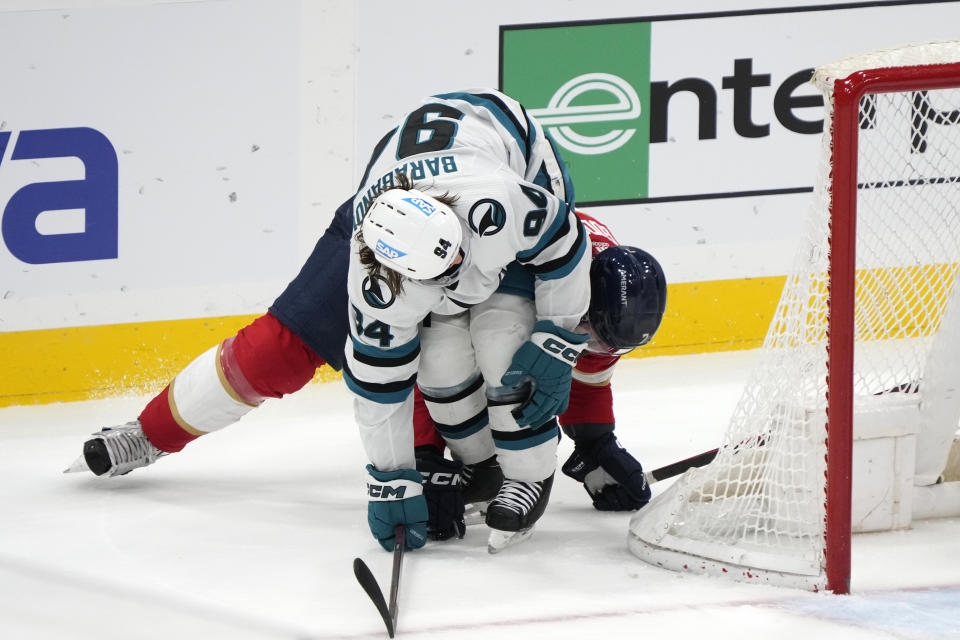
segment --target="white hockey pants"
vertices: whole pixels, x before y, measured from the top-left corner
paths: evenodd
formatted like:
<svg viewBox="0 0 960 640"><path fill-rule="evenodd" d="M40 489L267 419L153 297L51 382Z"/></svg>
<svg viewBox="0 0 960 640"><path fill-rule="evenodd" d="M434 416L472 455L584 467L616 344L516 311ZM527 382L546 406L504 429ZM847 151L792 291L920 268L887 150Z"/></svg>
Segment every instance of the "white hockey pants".
<svg viewBox="0 0 960 640"><path fill-rule="evenodd" d="M498 403L496 391L518 348L530 337L535 319L535 308L532 300L508 294L495 294L486 301L457 316L432 316L421 332L421 356L418 383L432 418L455 458L467 464L477 463L496 453L505 477L516 480L537 481L547 478L555 471L558 430L555 420L536 428L521 428L512 417L511 410L519 405Z"/></svg>

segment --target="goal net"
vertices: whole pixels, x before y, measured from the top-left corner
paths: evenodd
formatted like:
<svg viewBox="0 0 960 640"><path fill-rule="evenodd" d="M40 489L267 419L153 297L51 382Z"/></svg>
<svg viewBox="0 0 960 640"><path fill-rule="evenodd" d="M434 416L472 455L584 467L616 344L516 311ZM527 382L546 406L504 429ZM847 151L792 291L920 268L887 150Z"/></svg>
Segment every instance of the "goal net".
<svg viewBox="0 0 960 640"><path fill-rule="evenodd" d="M824 94L824 130L819 170L806 231L755 368L733 413L717 457L709 466L690 470L631 519L628 545L643 560L667 568L839 593L849 590L853 432L875 428L916 438L916 471L910 483L933 483L944 465L960 412L960 318L960 287L955 287L960 259L960 88L960 42L917 44L853 57L816 69L812 81Z"/></svg>

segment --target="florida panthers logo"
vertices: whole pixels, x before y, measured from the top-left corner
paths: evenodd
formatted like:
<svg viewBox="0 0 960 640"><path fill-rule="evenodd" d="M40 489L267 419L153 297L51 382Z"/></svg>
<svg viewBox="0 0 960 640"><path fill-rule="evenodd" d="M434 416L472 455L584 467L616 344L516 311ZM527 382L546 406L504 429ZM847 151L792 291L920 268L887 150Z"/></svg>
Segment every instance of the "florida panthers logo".
<svg viewBox="0 0 960 640"><path fill-rule="evenodd" d="M362 296L367 304L376 309L384 309L392 305L395 300L394 294L387 285L385 279L379 276L367 276L362 283Z"/></svg>
<svg viewBox="0 0 960 640"><path fill-rule="evenodd" d="M504 206L499 202L492 199L486 198L478 201L471 207L468 217L470 228L480 236L489 236L498 233L504 226L506 222L506 214Z"/></svg>

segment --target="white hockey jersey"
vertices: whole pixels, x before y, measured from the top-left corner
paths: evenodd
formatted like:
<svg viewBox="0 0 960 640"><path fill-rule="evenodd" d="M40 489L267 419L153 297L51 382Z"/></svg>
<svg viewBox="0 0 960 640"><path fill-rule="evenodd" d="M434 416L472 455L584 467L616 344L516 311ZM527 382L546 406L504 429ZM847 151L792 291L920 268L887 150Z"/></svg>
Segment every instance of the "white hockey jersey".
<svg viewBox="0 0 960 640"><path fill-rule="evenodd" d="M348 283L352 331L345 348L344 380L355 395L355 416L367 453L377 469L413 468L412 391L418 369L419 325L429 314L453 315L487 299L496 289L507 265L516 260L534 273L537 320L548 320L573 331L589 306L589 239L573 208L573 188L561 159L540 125L531 119L517 101L493 89L434 95L408 114L403 124L386 135L376 147L353 203L355 229L378 194L395 183L395 173L406 172L418 190L434 195L447 194L457 197L452 207L464 226L464 260L455 278L420 281L405 279L402 293L394 296L382 281L370 277L357 258L358 241L352 241Z"/></svg>

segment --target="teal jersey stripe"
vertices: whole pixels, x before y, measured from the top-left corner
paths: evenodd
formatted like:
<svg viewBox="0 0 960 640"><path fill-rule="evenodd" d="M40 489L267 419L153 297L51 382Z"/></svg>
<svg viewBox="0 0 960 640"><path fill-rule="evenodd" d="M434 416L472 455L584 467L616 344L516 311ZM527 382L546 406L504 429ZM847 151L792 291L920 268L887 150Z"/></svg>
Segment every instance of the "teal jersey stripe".
<svg viewBox="0 0 960 640"><path fill-rule="evenodd" d="M343 372L343 379L349 390L359 396L379 404L395 404L403 402L410 396L416 383L416 374L406 380L386 383L369 383L356 379L344 361Z"/></svg>
<svg viewBox="0 0 960 640"><path fill-rule="evenodd" d="M516 257L521 260L526 260L539 253L554 237L569 215L569 210L565 202L559 200L557 213L549 228L542 232L539 240L533 248L519 252Z"/></svg>
<svg viewBox="0 0 960 640"><path fill-rule="evenodd" d="M404 389L394 391L378 392L371 391L360 386L349 373L345 368L343 378L346 385L353 393L364 398L380 404L396 404L404 402L410 395L413 390L413 384Z"/></svg>
<svg viewBox="0 0 960 640"><path fill-rule="evenodd" d="M517 262L512 262L508 266L505 274L501 281L497 291L499 293L514 295L531 299L535 299L535 284L533 275Z"/></svg>
<svg viewBox="0 0 960 640"><path fill-rule="evenodd" d="M570 175L566 167L562 157L557 148L557 146L551 135L545 130L545 137L549 142L559 166L564 182L565 198L567 206L571 211L575 211L575 188Z"/></svg>
<svg viewBox="0 0 960 640"><path fill-rule="evenodd" d="M489 417L487 411L485 410L479 414L459 425L449 425L435 424L437 430L444 438L457 440L466 438L480 431L489 424Z"/></svg>
<svg viewBox="0 0 960 640"><path fill-rule="evenodd" d="M404 359L416 350L420 345L419 336L404 344L388 349L383 349L362 343L356 337L351 335L351 339L355 351L360 354L372 358L388 360L391 359Z"/></svg>
<svg viewBox="0 0 960 640"><path fill-rule="evenodd" d="M529 144L531 149L536 142L537 136L537 129L534 125L529 116L524 108L523 113L526 120L528 134Z"/></svg>
<svg viewBox="0 0 960 640"><path fill-rule="evenodd" d="M497 448L515 451L520 451L532 448L559 436L559 427L555 426L553 428L535 434L530 437L518 440L501 440L496 437L496 432L494 432L494 443Z"/></svg>
<svg viewBox="0 0 960 640"><path fill-rule="evenodd" d="M587 234L584 234L580 241L579 245L572 259L567 261L561 266L556 269L546 272L538 273L537 278L544 280L551 280L566 277L575 267L579 262L587 249L588 244L587 239Z"/></svg>

